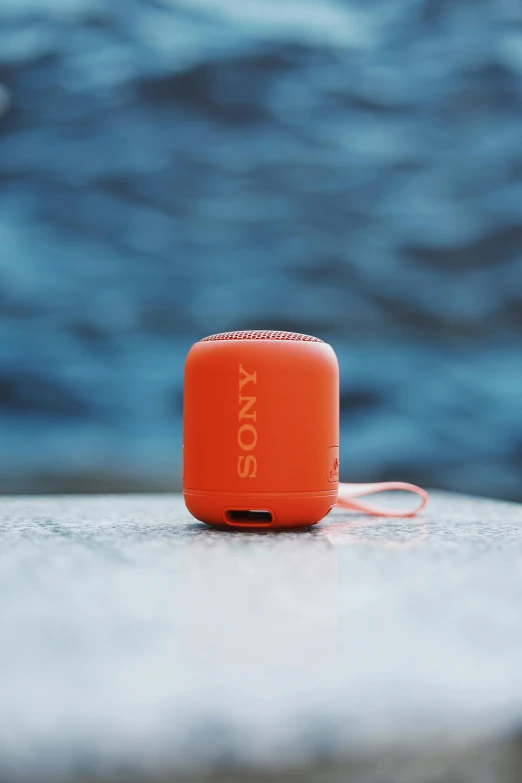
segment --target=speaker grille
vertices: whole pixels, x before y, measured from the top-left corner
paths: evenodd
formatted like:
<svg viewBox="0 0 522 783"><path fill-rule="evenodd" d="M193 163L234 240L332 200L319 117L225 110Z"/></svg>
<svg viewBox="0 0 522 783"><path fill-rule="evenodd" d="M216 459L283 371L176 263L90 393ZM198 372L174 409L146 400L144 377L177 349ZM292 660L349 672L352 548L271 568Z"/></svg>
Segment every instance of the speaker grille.
<svg viewBox="0 0 522 783"><path fill-rule="evenodd" d="M235 331L216 334L204 338L200 341L231 340L241 340L245 339L252 340L274 340L297 341L317 342L322 343L323 341L315 337L298 333L282 331L260 330L248 330L244 331Z"/></svg>

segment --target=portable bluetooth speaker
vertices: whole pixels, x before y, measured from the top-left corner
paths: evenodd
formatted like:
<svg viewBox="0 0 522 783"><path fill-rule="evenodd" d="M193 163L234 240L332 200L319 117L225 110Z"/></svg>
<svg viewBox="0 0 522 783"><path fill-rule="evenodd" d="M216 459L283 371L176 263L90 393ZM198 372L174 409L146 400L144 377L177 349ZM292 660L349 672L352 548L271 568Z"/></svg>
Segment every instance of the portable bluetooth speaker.
<svg viewBox="0 0 522 783"><path fill-rule="evenodd" d="M337 502L339 465L339 375L337 359L332 348L318 338L295 333L275 331L243 331L212 335L193 345L186 359L184 384L183 489L186 506L197 519L213 525L254 528L286 528L316 524L327 514Z"/></svg>

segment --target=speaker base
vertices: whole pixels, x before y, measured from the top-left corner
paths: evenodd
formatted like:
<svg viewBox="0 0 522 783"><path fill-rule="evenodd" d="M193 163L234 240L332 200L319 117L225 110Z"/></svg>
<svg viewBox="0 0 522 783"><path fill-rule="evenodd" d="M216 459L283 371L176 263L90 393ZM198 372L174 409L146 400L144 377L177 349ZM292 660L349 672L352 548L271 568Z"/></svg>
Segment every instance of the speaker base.
<svg viewBox="0 0 522 783"><path fill-rule="evenodd" d="M183 493L187 508L196 519L213 526L252 530L269 529L289 529L314 525L323 519L336 504L338 491L336 486L330 490L326 491L295 493L241 493L184 489Z"/></svg>

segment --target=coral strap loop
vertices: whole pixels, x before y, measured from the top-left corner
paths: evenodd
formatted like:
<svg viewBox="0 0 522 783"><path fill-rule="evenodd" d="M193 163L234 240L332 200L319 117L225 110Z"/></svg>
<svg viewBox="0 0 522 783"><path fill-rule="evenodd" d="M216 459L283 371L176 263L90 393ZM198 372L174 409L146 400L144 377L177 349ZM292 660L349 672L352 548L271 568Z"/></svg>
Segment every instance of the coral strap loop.
<svg viewBox="0 0 522 783"><path fill-rule="evenodd" d="M367 514L372 516L392 518L413 517L424 508L428 500L428 493L417 485L401 482L383 482L381 483L356 484L340 483L337 506ZM397 490L404 491L418 495L421 499L420 504L415 509L405 510L392 509L355 499L363 496Z"/></svg>

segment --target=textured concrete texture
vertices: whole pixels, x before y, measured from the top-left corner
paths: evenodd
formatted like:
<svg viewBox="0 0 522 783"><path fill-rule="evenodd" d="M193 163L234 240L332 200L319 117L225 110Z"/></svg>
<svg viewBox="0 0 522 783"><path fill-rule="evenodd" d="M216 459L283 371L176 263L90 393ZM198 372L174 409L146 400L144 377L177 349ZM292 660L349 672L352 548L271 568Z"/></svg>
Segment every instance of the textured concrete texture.
<svg viewBox="0 0 522 783"><path fill-rule="evenodd" d="M288 534L213 531L189 517L179 495L7 498L0 499L0 780L129 781L161 780L258 781L454 781L476 783L520 781L522 774L522 557L522 506L434 492L429 508L418 520L376 521L338 511L316 528Z"/></svg>

